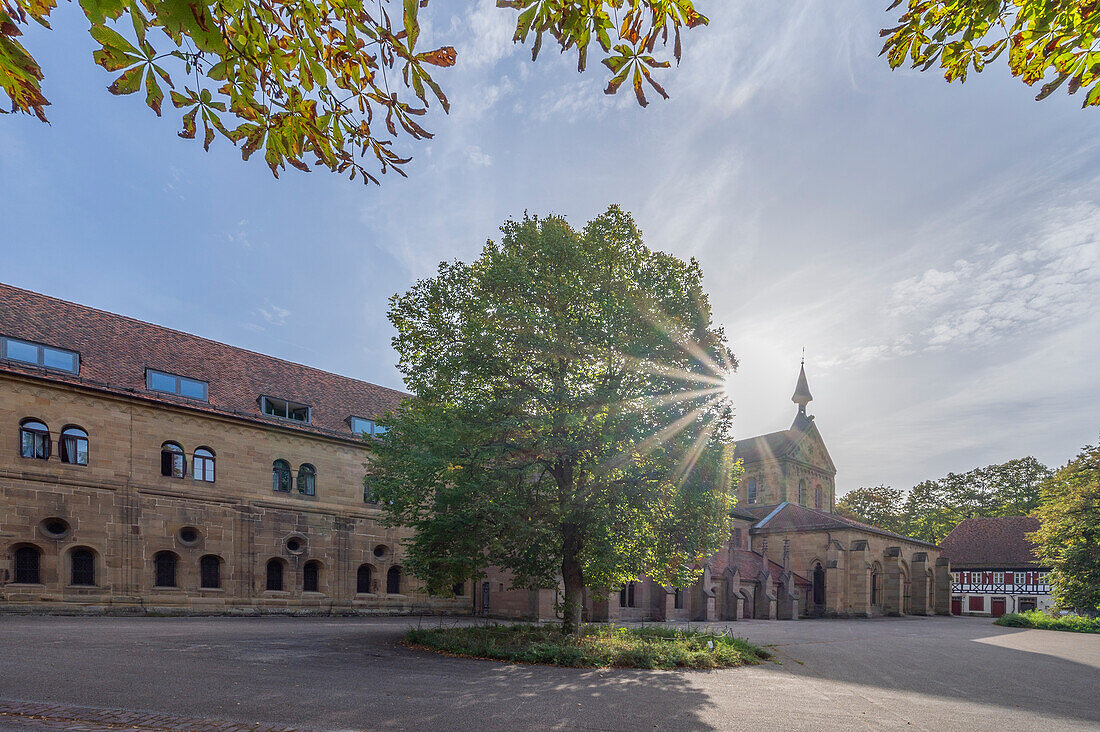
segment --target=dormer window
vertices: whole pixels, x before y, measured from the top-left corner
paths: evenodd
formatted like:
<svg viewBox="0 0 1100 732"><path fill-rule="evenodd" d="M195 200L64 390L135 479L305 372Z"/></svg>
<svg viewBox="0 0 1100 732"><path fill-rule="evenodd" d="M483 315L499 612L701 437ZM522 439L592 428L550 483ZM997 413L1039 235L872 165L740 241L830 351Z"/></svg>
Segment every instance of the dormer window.
<svg viewBox="0 0 1100 732"><path fill-rule="evenodd" d="M200 380L175 375L151 369L146 370L147 389L154 391L182 396L188 398L204 401L208 401L208 383Z"/></svg>
<svg viewBox="0 0 1100 732"><path fill-rule="evenodd" d="M377 424L374 420L353 416L349 420L352 432L358 435L363 435L369 437L377 437L387 432L388 428Z"/></svg>
<svg viewBox="0 0 1100 732"><path fill-rule="evenodd" d="M74 352L62 349L7 337L0 337L0 358L43 368L75 374L79 373L79 355Z"/></svg>
<svg viewBox="0 0 1100 732"><path fill-rule="evenodd" d="M261 396L261 410L263 414L283 419L291 420L307 424L311 422L311 410L310 406L277 398Z"/></svg>

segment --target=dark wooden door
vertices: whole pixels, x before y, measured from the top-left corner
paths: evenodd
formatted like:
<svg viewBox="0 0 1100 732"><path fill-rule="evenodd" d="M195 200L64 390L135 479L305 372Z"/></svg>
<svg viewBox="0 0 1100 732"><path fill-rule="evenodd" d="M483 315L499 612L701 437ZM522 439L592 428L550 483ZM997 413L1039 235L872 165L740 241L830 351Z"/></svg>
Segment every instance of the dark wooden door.
<svg viewBox="0 0 1100 732"><path fill-rule="evenodd" d="M992 616L996 618L1004 615L1006 608L1006 598L992 598L991 611Z"/></svg>
<svg viewBox="0 0 1100 732"><path fill-rule="evenodd" d="M951 603L951 615L961 615L962 609L962 602L961 598L952 598Z"/></svg>

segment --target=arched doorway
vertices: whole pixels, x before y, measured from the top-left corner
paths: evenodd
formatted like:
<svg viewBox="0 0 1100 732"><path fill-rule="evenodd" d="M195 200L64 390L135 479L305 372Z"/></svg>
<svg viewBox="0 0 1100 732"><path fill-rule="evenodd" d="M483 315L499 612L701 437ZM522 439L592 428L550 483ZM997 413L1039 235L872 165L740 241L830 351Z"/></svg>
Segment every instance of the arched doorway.
<svg viewBox="0 0 1100 732"><path fill-rule="evenodd" d="M812 574L812 598L815 614L823 614L826 594L826 577L825 572L820 562L816 562Z"/></svg>

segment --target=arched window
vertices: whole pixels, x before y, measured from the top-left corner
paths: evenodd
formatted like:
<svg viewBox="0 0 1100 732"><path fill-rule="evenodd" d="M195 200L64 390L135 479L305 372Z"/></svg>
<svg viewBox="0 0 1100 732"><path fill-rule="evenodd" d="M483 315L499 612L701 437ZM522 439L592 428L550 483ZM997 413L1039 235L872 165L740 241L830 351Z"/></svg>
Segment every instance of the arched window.
<svg viewBox="0 0 1100 732"><path fill-rule="evenodd" d="M41 553L36 547L24 546L15 550L13 558L14 562L14 582L24 584L40 584L40 575Z"/></svg>
<svg viewBox="0 0 1100 732"><path fill-rule="evenodd" d="M67 426L62 431L59 443L59 455L62 462L77 465L87 465L89 448L88 435L83 429L75 426Z"/></svg>
<svg viewBox="0 0 1100 732"><path fill-rule="evenodd" d="M277 492L289 492L291 489L291 471L289 463L281 459L273 461L273 490Z"/></svg>
<svg viewBox="0 0 1100 732"><path fill-rule="evenodd" d="M174 553L167 551L161 551L154 555L154 565L155 571L154 586L159 587L177 587L177 577L176 579L178 559Z"/></svg>
<svg viewBox="0 0 1100 732"><path fill-rule="evenodd" d="M797 500L799 505L806 505L808 498L809 498L807 490L807 483L805 479L800 479L798 486L798 496Z"/></svg>
<svg viewBox="0 0 1100 732"><path fill-rule="evenodd" d="M635 583L632 581L626 584L620 591L620 607L627 607L631 608L635 607Z"/></svg>
<svg viewBox="0 0 1100 732"><path fill-rule="evenodd" d="M813 604L820 606L825 604L825 572L820 563L816 563L812 575L812 592Z"/></svg>
<svg viewBox="0 0 1100 732"><path fill-rule="evenodd" d="M305 563L303 567L303 592L319 592L320 563L314 560Z"/></svg>
<svg viewBox="0 0 1100 732"><path fill-rule="evenodd" d="M193 479L210 483L215 481L215 457L213 451L205 447L198 447L193 454Z"/></svg>
<svg viewBox="0 0 1100 732"><path fill-rule="evenodd" d="M315 495L316 485L316 470L311 464L305 463L300 466L297 477L297 490L302 494L311 496Z"/></svg>
<svg viewBox="0 0 1100 732"><path fill-rule="evenodd" d="M749 478L747 481L747 503L753 504L757 502L758 494L758 486L756 478Z"/></svg>
<svg viewBox="0 0 1100 732"><path fill-rule="evenodd" d="M819 510L823 509L823 492L821 484L816 484L814 491L814 507Z"/></svg>
<svg viewBox="0 0 1100 732"><path fill-rule="evenodd" d="M283 564L281 560L277 559L272 559L267 562L266 569L266 590L271 591L283 591Z"/></svg>
<svg viewBox="0 0 1100 732"><path fill-rule="evenodd" d="M200 560L200 587L208 589L217 589L221 587L221 580L220 573L221 561L220 557L213 555L204 555Z"/></svg>
<svg viewBox="0 0 1100 732"><path fill-rule="evenodd" d="M881 605L880 591L880 578L878 568L876 567L872 569L870 583L871 605L876 606Z"/></svg>
<svg viewBox="0 0 1100 732"><path fill-rule="evenodd" d="M162 445L161 458L161 470L163 476L183 479L186 474L186 456L181 446L173 442L166 442Z"/></svg>
<svg viewBox="0 0 1100 732"><path fill-rule="evenodd" d="M85 548L76 548L70 553L71 585L80 586L92 586L96 585L95 570L95 558L93 552Z"/></svg>
<svg viewBox="0 0 1100 732"><path fill-rule="evenodd" d="M372 567L368 564L361 564L357 570L356 583L356 592L359 594L367 594L372 592L371 584L372 578Z"/></svg>
<svg viewBox="0 0 1100 732"><path fill-rule="evenodd" d="M20 457L47 460L50 456L50 436L48 428L43 422L27 418L20 423Z"/></svg>
<svg viewBox="0 0 1100 732"><path fill-rule="evenodd" d="M681 588L675 588L674 595L674 609L683 609L683 592Z"/></svg>
<svg viewBox="0 0 1100 732"><path fill-rule="evenodd" d="M387 594L401 594L401 568L394 566L389 569L387 573Z"/></svg>

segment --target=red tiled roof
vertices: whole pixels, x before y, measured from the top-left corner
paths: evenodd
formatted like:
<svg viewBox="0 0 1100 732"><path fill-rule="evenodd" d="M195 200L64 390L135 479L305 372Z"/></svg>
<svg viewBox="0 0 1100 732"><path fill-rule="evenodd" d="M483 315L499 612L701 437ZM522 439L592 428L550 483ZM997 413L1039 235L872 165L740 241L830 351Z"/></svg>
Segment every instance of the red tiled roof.
<svg viewBox="0 0 1100 732"><path fill-rule="evenodd" d="M733 549L731 555L731 569L739 570L741 581L755 580L761 568L763 556L753 551L742 549ZM783 566L768 558L769 570L773 577L777 577L783 570ZM796 584L811 586L811 581L792 571Z"/></svg>
<svg viewBox="0 0 1100 732"><path fill-rule="evenodd" d="M0 284L0 334L79 352L81 372L76 376L0 360L0 372L14 372L207 411L258 420L284 427L354 439L346 419L351 415L372 419L394 408L408 394L156 325ZM146 367L208 382L209 402L201 402L148 391L145 380ZM290 400L311 406L310 426L262 415L258 399L262 395Z"/></svg>
<svg viewBox="0 0 1100 732"><path fill-rule="evenodd" d="M752 533L766 533L773 532L853 529L934 547L935 545L892 532L839 515L793 503L785 503L771 506L752 505L746 509L758 518L758 523L752 528Z"/></svg>
<svg viewBox="0 0 1100 732"><path fill-rule="evenodd" d="M966 519L956 526L941 542L942 556L949 558L953 568L1004 568L1009 569L1040 568L1039 559L1034 555L1032 543L1026 539L1025 534L1037 530L1041 524L1037 518L1024 516L1009 517L987 517Z"/></svg>

